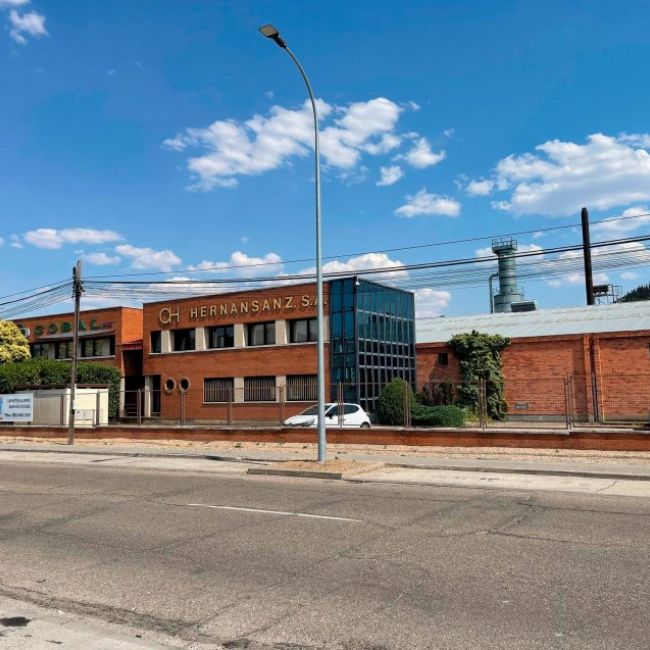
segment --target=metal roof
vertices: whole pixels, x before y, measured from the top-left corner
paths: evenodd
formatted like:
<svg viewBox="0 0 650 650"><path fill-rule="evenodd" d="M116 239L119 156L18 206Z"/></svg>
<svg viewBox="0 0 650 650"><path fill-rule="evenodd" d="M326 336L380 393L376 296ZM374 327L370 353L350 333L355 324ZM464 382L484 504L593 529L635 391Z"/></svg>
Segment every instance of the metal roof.
<svg viewBox="0 0 650 650"><path fill-rule="evenodd" d="M491 313L472 316L420 318L416 322L416 343L435 343L446 342L456 334L466 333L474 330L489 334L498 334L512 338L543 336L650 330L650 301L565 308L559 308L517 313Z"/></svg>

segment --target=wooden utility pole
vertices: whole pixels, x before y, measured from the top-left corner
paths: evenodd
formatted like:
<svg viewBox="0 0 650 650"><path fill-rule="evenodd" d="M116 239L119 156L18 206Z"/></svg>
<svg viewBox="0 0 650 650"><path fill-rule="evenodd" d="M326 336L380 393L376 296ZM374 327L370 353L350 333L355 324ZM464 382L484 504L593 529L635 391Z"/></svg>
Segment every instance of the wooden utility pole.
<svg viewBox="0 0 650 650"><path fill-rule="evenodd" d="M73 296L75 301L73 331L73 345L71 365L70 394L68 432L68 445L74 445L75 429L75 407L77 374L80 310L80 302L83 289L81 278L82 268L81 261L78 261L72 272L73 290Z"/></svg>

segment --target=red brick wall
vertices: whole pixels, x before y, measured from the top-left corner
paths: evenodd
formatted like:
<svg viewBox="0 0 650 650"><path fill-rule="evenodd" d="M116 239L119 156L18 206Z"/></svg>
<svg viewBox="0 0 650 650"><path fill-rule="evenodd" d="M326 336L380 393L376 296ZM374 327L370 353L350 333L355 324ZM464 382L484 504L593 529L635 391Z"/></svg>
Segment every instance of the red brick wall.
<svg viewBox="0 0 650 650"><path fill-rule="evenodd" d="M604 421L623 418L650 419L650 331L629 333L625 332L589 335L555 336L513 339L510 346L502 353L506 383L506 398L509 403L511 413L523 415L547 415L563 413L566 407L564 379L571 377L571 408L576 418L586 419L594 415L592 372L596 375L598 401L597 412ZM417 345L417 378L419 391L429 382L461 381L460 365L444 342ZM445 352L449 354L449 367L437 366L438 352Z"/></svg>
<svg viewBox="0 0 650 650"><path fill-rule="evenodd" d="M102 327L97 331L96 336L115 336L115 357L111 359L86 359L93 362L118 367L122 376L140 373L140 365L138 361L126 368L122 352L122 344L141 340L143 317L141 309L131 308L116 307L111 308L92 310L81 310L80 320L84 322L87 328L86 332L91 334L90 324L93 319ZM75 315L71 313L49 315L23 319L17 322L28 328L30 332L28 339L30 343L39 342L55 343L72 337L72 330L62 331L63 323L73 324ZM58 331L55 335L47 336L47 329L51 324L56 325ZM42 326L46 336L36 336L37 326Z"/></svg>
<svg viewBox="0 0 650 650"><path fill-rule="evenodd" d="M162 387L168 378L172 378L178 383L181 378L190 379L191 387L185 397L185 416L187 420L202 419L226 420L227 416L227 405L203 404L203 382L205 378L305 375L315 375L317 371L316 343L296 344L154 354L150 353L150 332L156 330L199 327L316 317L315 297L316 287L314 283L146 304L143 311L144 333L144 375L160 375ZM251 403L233 403L233 420L279 420L282 414L280 403ZM180 417L181 400L178 390L171 393L161 392L161 419L175 419ZM288 417L304 409L306 403L286 402L284 414ZM326 386L329 386L329 345L325 345L326 370ZM242 302L248 305L248 313L242 313ZM324 286L326 306L329 286ZM228 314L223 315L221 305L226 305ZM174 314L173 322L167 324L170 314Z"/></svg>

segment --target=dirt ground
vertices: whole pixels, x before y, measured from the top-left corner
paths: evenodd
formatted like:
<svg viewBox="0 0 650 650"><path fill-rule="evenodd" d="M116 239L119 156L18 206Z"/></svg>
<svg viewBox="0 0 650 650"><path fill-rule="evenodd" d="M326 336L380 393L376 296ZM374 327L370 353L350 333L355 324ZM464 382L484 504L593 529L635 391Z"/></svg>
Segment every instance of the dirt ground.
<svg viewBox="0 0 650 650"><path fill-rule="evenodd" d="M634 464L650 464L650 452L597 451L591 450L531 449L481 447L442 447L387 445L383 446L354 444L350 445L328 444L328 455L342 458L349 454L384 457L390 455L397 459L413 457L432 458L498 459L550 461L554 460L588 462L597 464L611 462ZM108 440L76 440L75 445L80 448L88 447L144 449L151 450L160 449L193 451L199 453L211 453L226 452L244 456L249 451L274 453L295 454L298 460L306 454L316 454L317 445L297 443L263 443L220 441L200 442L196 441L160 440L134 440L116 438ZM52 444L65 446L65 441L59 438L24 438L8 436L0 436L0 444L7 446L15 445L23 447L27 445Z"/></svg>

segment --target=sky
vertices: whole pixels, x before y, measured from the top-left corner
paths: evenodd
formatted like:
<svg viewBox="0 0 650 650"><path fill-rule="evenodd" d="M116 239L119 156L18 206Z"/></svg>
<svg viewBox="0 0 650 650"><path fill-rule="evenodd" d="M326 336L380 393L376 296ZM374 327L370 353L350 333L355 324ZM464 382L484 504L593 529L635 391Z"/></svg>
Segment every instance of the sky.
<svg viewBox="0 0 650 650"><path fill-rule="evenodd" d="M649 39L650 1L580 1L339 1L317 2L170 0L0 0L0 125L0 296L68 279L74 261L83 259L85 276L146 273L157 279L293 274L314 267L314 187L311 115L303 82L287 54L256 30L272 22L305 66L318 100L321 128L323 249L327 270L349 271L489 255L492 236L518 233L519 250L531 251L580 243L579 210L587 205L592 221L650 213ZM467 286L402 270L402 285L415 290L418 317L480 313L488 310L488 272ZM521 279L526 295L543 308L584 304L584 277L574 269L551 277ZM621 285L624 292L648 280L649 251L642 242L607 248L624 254L629 267L603 268L602 248L594 256L597 282ZM650 216L593 225L593 242L647 234Z"/></svg>

